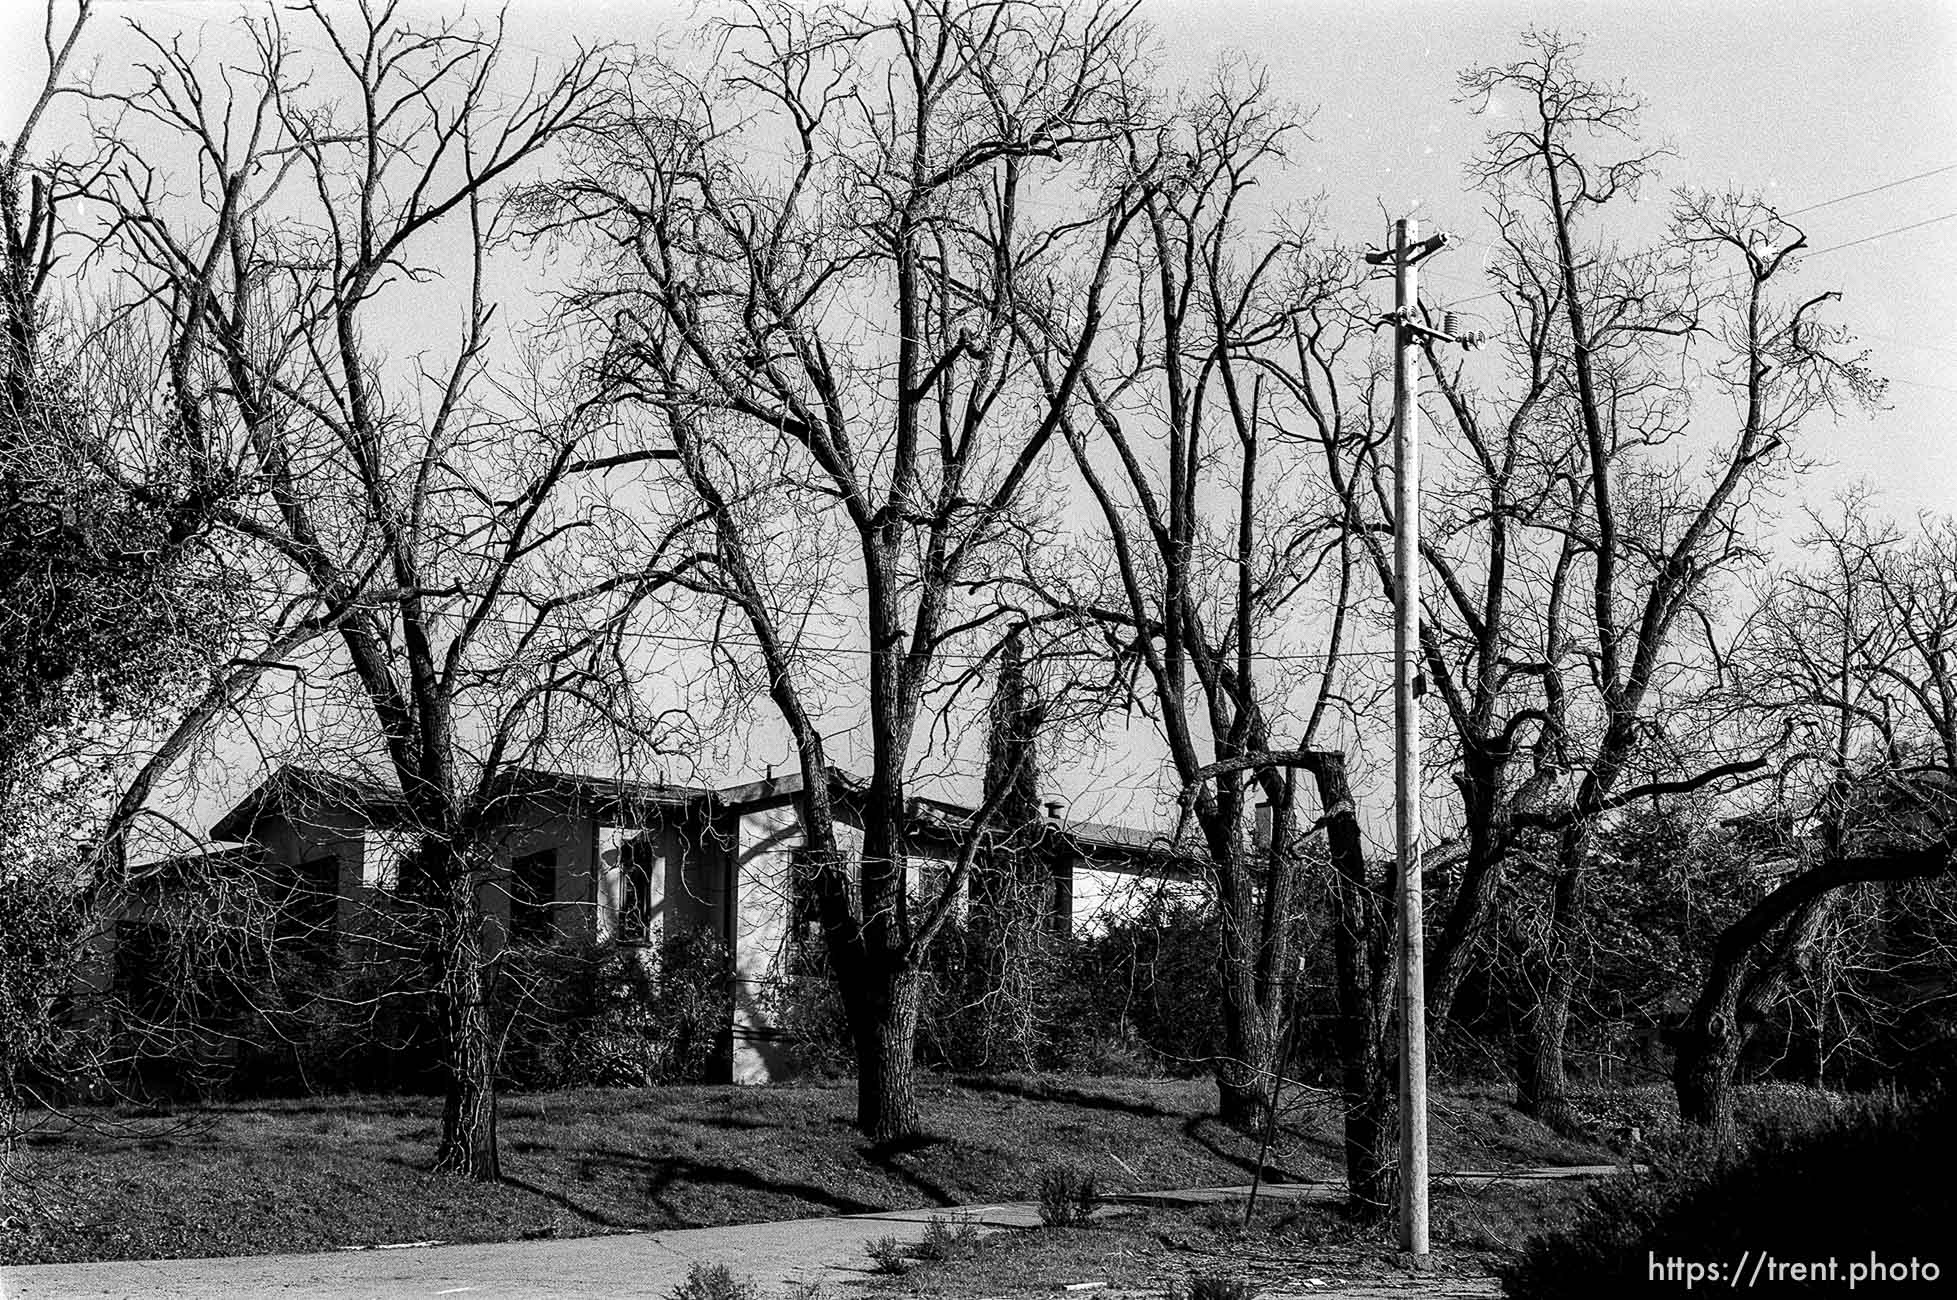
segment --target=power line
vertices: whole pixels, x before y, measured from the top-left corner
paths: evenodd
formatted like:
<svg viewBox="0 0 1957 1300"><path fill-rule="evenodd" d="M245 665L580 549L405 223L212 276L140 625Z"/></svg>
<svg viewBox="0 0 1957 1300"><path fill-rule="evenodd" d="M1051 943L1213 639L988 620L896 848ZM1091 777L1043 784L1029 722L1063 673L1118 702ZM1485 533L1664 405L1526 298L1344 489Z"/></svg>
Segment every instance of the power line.
<svg viewBox="0 0 1957 1300"><path fill-rule="evenodd" d="M1952 163L1868 188L1836 196L1778 215L1790 217L1893 188L1952 170L1957 170L1957 163ZM1805 256L1818 256L1949 220L1957 216L1955 211L1907 225L1874 233L1851 240L1806 252ZM1452 302L1449 306L1458 307L1501 296L1505 291L1496 289Z"/></svg>
<svg viewBox="0 0 1957 1300"><path fill-rule="evenodd" d="M1802 208L1794 209L1781 215L1793 216L1817 210L1856 198L1881 192L1952 170L1957 170L1957 163L1951 163L1913 175L1821 201Z"/></svg>
<svg viewBox="0 0 1957 1300"><path fill-rule="evenodd" d="M1957 211L1952 211L1914 223L1879 232L1810 252L1807 256L1816 256L1852 247L1878 239L1940 223L1957 217Z"/></svg>
<svg viewBox="0 0 1957 1300"><path fill-rule="evenodd" d="M752 650L761 648L760 641L737 637L718 637L618 628L617 635L632 642L712 648ZM1249 658L1266 663L1326 663L1341 659L1391 659L1393 650L1343 648L1335 655L1324 652L1285 652L1253 651ZM794 644L792 653L832 657L856 658L870 654L869 646ZM304 598L326 599L313 592L300 593L243 583L243 589L259 596L286 601ZM985 662L989 655L934 649L931 657L945 663L973 665ZM1108 654L1088 651L1071 651L1044 656L1045 662L1107 662ZM490 613L480 621L527 631L536 626L531 620ZM462 611L430 610L427 617L465 620L470 616Z"/></svg>

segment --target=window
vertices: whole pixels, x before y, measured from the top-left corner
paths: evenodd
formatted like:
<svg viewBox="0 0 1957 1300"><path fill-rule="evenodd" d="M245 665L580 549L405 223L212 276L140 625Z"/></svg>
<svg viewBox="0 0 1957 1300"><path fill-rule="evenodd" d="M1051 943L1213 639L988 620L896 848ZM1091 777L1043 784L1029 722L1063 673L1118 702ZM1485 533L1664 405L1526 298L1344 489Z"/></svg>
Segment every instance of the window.
<svg viewBox="0 0 1957 1300"><path fill-rule="evenodd" d="M552 932L552 907L556 899L556 877L557 855L555 848L516 857L512 864L511 889L511 938L520 942L544 942Z"/></svg>
<svg viewBox="0 0 1957 1300"><path fill-rule="evenodd" d="M340 876L338 855L326 854L305 861L297 867L283 907L278 932L279 939L319 945L330 943L338 918Z"/></svg>
<svg viewBox="0 0 1957 1300"><path fill-rule="evenodd" d="M130 1007L140 1015L155 1015L164 1004L166 987L169 941L165 927L155 923L128 923L118 928L114 958L113 984L116 990Z"/></svg>
<svg viewBox="0 0 1957 1300"><path fill-rule="evenodd" d="M657 843L650 835L627 841L620 849L620 880L616 940L621 943L643 944L651 942L661 896L655 874L660 864Z"/></svg>

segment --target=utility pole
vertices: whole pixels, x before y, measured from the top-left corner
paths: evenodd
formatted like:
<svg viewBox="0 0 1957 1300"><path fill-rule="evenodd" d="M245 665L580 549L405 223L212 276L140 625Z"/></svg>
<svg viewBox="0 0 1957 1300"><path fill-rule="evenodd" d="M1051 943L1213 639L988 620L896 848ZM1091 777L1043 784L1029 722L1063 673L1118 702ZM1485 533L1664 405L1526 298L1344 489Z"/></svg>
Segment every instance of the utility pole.
<svg viewBox="0 0 1957 1300"><path fill-rule="evenodd" d="M1417 264L1449 243L1444 233L1416 243L1417 222L1403 218L1395 223L1393 248L1366 255L1369 264L1391 267L1395 283L1395 310L1378 321L1395 328L1394 505L1395 567L1394 703L1396 736L1395 787L1396 884L1399 903L1400 1145L1400 1246L1420 1268L1429 1257L1429 1191L1420 789L1421 741L1417 697L1425 691L1419 671L1420 566L1419 561L1418 349L1424 341L1479 345L1480 335L1455 337L1451 316L1440 331L1424 325L1417 292Z"/></svg>

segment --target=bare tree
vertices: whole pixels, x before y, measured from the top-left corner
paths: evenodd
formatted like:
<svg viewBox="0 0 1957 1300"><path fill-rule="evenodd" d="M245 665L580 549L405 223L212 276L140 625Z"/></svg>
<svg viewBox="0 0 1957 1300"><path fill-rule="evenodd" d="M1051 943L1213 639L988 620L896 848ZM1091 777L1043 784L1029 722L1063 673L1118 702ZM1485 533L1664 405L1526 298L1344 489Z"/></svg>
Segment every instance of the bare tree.
<svg viewBox="0 0 1957 1300"><path fill-rule="evenodd" d="M1732 1126L1731 1082L1746 1039L1827 957L1843 907L1858 886L1948 877L1957 845L1957 526L1949 518L1926 520L1916 539L1873 520L1867 498L1853 496L1835 520L1818 519L1808 544L1823 555L1819 564L1779 574L1734 656L1733 693L1770 724L1791 718L1800 744L1785 760L1788 771L1779 816L1789 824L1785 877L1718 937L1688 1022L1679 1035L1675 1083L1683 1116L1725 1134Z"/></svg>
<svg viewBox="0 0 1957 1300"><path fill-rule="evenodd" d="M1568 782L1552 806L1511 816L1512 827L1553 834L1552 885L1536 934L1524 947L1537 995L1519 1062L1522 1105L1554 1121L1566 1117L1563 1042L1579 972L1581 900L1590 841L1601 815L1640 793L1690 788L1763 768L1764 754L1695 756L1678 734L1656 744L1659 717L1696 662L1679 625L1710 628L1721 575L1757 558L1750 536L1761 491L1793 462L1792 441L1807 418L1875 391L1861 364L1834 356L1842 337L1817 319L1828 292L1784 305L1770 283L1796 265L1805 238L1757 199L1680 192L1666 243L1657 253L1632 253L1601 241L1593 223L1607 204L1634 195L1660 154L1645 149L1603 160L1595 152L1633 139L1640 102L1628 92L1580 76L1577 46L1553 34L1530 33L1523 59L1463 74L1463 94L1482 108L1496 95L1523 105L1517 122L1493 130L1473 172L1489 190L1518 268L1510 283L1536 316L1554 304L1552 429L1569 439L1569 460L1559 488L1531 521L1562 536L1541 643L1528 669L1542 680L1542 718ZM1726 403L1694 400L1700 383L1718 390ZM1727 433L1711 432L1727 409L1734 416ZM1681 446L1693 454L1683 465L1668 458Z"/></svg>
<svg viewBox="0 0 1957 1300"><path fill-rule="evenodd" d="M605 503L575 499L569 489L632 454L602 441L603 430L553 399L548 375L499 379L489 270L500 225L494 187L523 179L552 142L591 119L608 66L601 54L580 53L559 71L512 69L499 31L416 25L391 2L348 12L301 5L307 40L291 39L275 18L249 19L237 33L247 57L218 69L181 39L136 26L148 50L133 89L96 92L127 148L102 188L122 256L167 344L171 431L186 456L237 489L213 518L261 566L257 594L334 635L333 684L352 707L352 751L365 752L398 788L416 835L402 887L426 958L445 1042L448 1083L437 1168L494 1179L496 1037L490 1025L481 897L494 872L487 836L505 769L580 732L579 718L620 718L632 707L614 642L642 588L635 570L593 574L577 544ZM447 355L401 354L427 337L402 330L403 315L441 302L442 247L461 249L459 323Z"/></svg>
<svg viewBox="0 0 1957 1300"><path fill-rule="evenodd" d="M598 336L592 381L616 411L645 410L663 425L679 458L673 508L711 522L682 581L750 632L758 680L792 735L803 780L803 829L831 965L839 980L859 1065L858 1125L880 1139L918 1128L912 1058L925 948L949 917L979 844L977 829L941 888L910 898L911 793L925 702L947 645L993 615L972 587L1027 525L1027 493L1100 326L1107 276L1144 179L1096 170L1111 121L1128 111L1129 6L917 0L886 16L874 10L753 2L720 27L719 74L696 80L650 64L540 218L586 237L593 273L567 306ZM867 713L861 854L851 855L837 830L824 704L837 691L857 697ZM1045 349L1062 376L1053 396L1035 386L1014 322L1033 299L1062 327ZM836 626L868 642L842 661L817 649ZM1107 191L1105 217L1079 195ZM976 821L981 828L1005 796L1001 786Z"/></svg>
<svg viewBox="0 0 1957 1300"><path fill-rule="evenodd" d="M1161 174L1124 256L1138 285L1061 426L1096 523L1072 558L1033 563L1026 579L1044 605L1089 628L1165 741L1176 788L1222 925L1217 965L1224 1049L1215 1064L1222 1117L1247 1128L1266 1117L1285 1062L1312 906L1306 873L1314 860L1329 865L1324 897L1332 900L1349 1184L1355 1204L1379 1212L1390 1199L1392 1072L1386 1041L1389 923L1366 858L1343 751L1321 742L1325 722L1338 712L1355 570L1336 506L1294 448L1318 390L1291 368L1293 316L1338 318L1352 335L1350 259L1318 251L1307 228L1259 240L1247 194L1280 161L1299 121L1275 102L1261 73L1228 66L1163 125L1136 124L1121 137L1126 164L1135 175ZM1311 797L1297 790L1298 772L1310 776L1320 816L1302 825ZM1306 853L1306 837L1325 830L1328 854ZM1061 397L1058 370L1043 364L1049 394Z"/></svg>

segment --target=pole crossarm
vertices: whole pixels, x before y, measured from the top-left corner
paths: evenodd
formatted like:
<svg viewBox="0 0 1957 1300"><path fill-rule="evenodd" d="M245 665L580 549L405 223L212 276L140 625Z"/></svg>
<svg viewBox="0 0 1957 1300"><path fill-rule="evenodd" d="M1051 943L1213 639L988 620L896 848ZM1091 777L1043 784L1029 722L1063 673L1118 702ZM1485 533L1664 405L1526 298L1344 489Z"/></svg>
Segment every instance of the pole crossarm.
<svg viewBox="0 0 1957 1300"><path fill-rule="evenodd" d="M1399 245L1392 249L1367 251L1363 259L1369 264L1378 266L1399 265L1403 261L1409 264L1416 263L1448 246L1453 238L1445 232L1438 232L1428 238L1411 245Z"/></svg>

